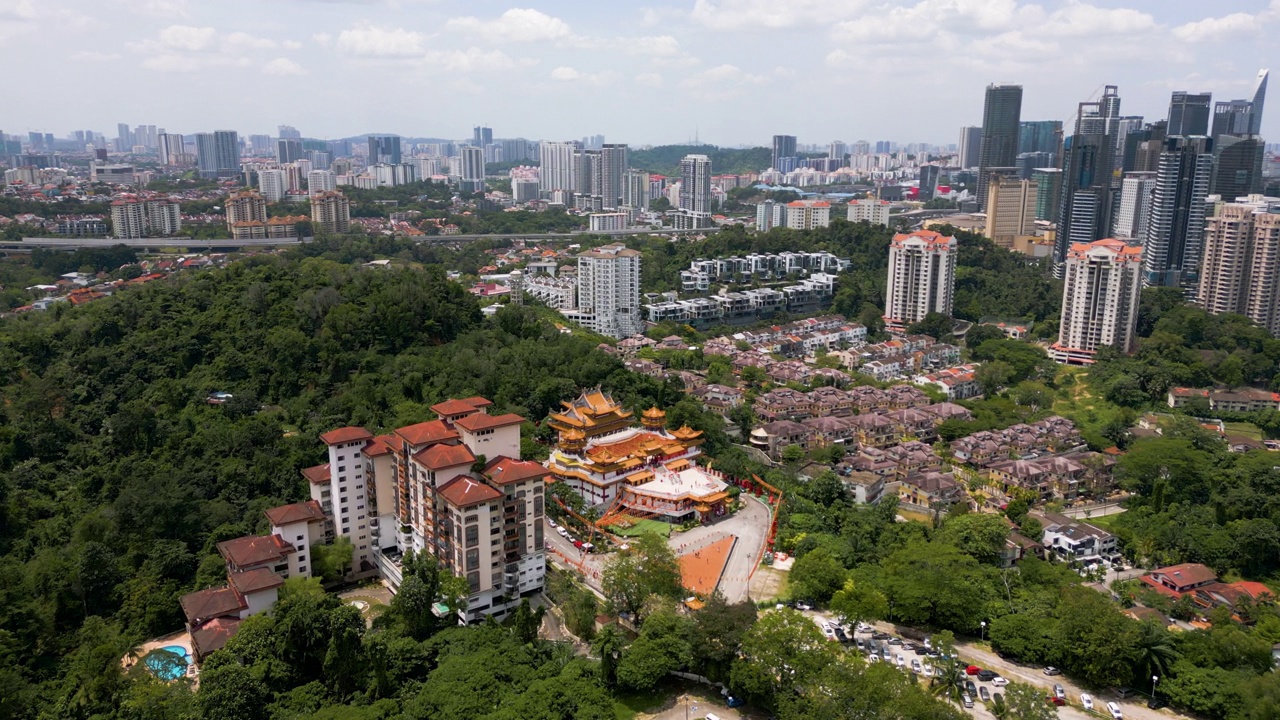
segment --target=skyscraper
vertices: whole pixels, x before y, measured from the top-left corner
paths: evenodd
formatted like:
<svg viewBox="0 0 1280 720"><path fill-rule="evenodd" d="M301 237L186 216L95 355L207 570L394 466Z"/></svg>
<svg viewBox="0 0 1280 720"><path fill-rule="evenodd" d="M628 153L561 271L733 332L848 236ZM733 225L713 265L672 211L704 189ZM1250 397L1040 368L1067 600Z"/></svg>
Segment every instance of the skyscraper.
<svg viewBox="0 0 1280 720"><path fill-rule="evenodd" d="M1172 92L1167 131L1168 136L1206 136L1209 131L1211 93L1194 94L1183 91Z"/></svg>
<svg viewBox="0 0 1280 720"><path fill-rule="evenodd" d="M1122 181L1118 209L1113 223L1112 234L1115 238L1139 241L1145 240L1154 190L1156 183L1156 172L1131 172L1126 173Z"/></svg>
<svg viewBox="0 0 1280 720"><path fill-rule="evenodd" d="M371 165L378 164L386 164L397 165L401 163L401 140L399 136L387 135L383 136L369 135L368 140L368 151L367 164Z"/></svg>
<svg viewBox="0 0 1280 720"><path fill-rule="evenodd" d="M295 127L288 125L280 125L278 128L278 137L282 139L301 139L302 135Z"/></svg>
<svg viewBox="0 0 1280 720"><path fill-rule="evenodd" d="M681 182L679 208L693 213L710 215L711 210L711 160L707 155L691 154L685 156L680 163Z"/></svg>
<svg viewBox="0 0 1280 720"><path fill-rule="evenodd" d="M987 218L984 234L1000 247L1013 248L1015 237L1029 235L1034 231L1038 188L1036 183L1013 176L993 173L988 187Z"/></svg>
<svg viewBox="0 0 1280 720"><path fill-rule="evenodd" d="M493 143L493 133L492 128L480 126L473 127L473 145L482 148L482 149Z"/></svg>
<svg viewBox="0 0 1280 720"><path fill-rule="evenodd" d="M1075 244L1088 243L1103 238L1111 229L1113 139L1107 134L1106 107L1102 101L1079 102L1076 123L1076 133L1065 141L1062 184L1054 258L1056 276L1061 277L1065 260L1070 248Z"/></svg>
<svg viewBox="0 0 1280 720"><path fill-rule="evenodd" d="M1145 262L1143 281L1146 285L1180 287L1194 291L1198 283L1205 213L1205 199L1208 193L1213 171L1212 139L1202 136L1189 137L1169 136L1160 157L1144 248Z"/></svg>
<svg viewBox="0 0 1280 720"><path fill-rule="evenodd" d="M772 146L771 167L775 169L781 169L782 162L782 158L793 158L797 156L797 137L788 135L775 135L772 139Z"/></svg>
<svg viewBox="0 0 1280 720"><path fill-rule="evenodd" d="M623 203L624 207L647 209L651 200L650 187L651 180L649 173L637 170L628 170L625 176L625 181Z"/></svg>
<svg viewBox="0 0 1280 720"><path fill-rule="evenodd" d="M1213 154L1214 158L1213 177L1209 192L1218 195L1228 201L1251 194L1261 193L1263 181L1262 174L1264 154L1264 144L1262 138L1256 135L1242 135L1225 134L1215 136L1213 140Z"/></svg>
<svg viewBox="0 0 1280 720"><path fill-rule="evenodd" d="M485 186L485 164L483 148L475 146L463 146L461 150L461 157L460 182L459 189L463 192L474 193L483 191Z"/></svg>
<svg viewBox="0 0 1280 720"><path fill-rule="evenodd" d="M627 144L603 144L600 153L600 194L603 199L603 209L620 208L623 204L622 200L625 190L625 179L627 170L629 150Z"/></svg>
<svg viewBox="0 0 1280 720"><path fill-rule="evenodd" d="M921 320L930 313L935 312L950 315L952 311L958 245L956 239L931 230L921 230L906 234L896 234L891 241L886 296L885 324L898 331Z"/></svg>
<svg viewBox="0 0 1280 720"><path fill-rule="evenodd" d="M981 208L985 210L990 171L995 168L1015 167L1018 150L1022 93L1022 85L992 85L987 86L985 94L981 147L979 154L977 193Z"/></svg>
<svg viewBox="0 0 1280 720"><path fill-rule="evenodd" d="M295 162L303 157L302 144L300 140L281 137L276 144L276 158L279 163L291 163Z"/></svg>
<svg viewBox="0 0 1280 720"><path fill-rule="evenodd" d="M206 176L225 176L238 173L240 154L238 134L234 131L219 130L212 133L200 133L196 135L197 162L200 173Z"/></svg>
<svg viewBox="0 0 1280 720"><path fill-rule="evenodd" d="M938 182L940 168L936 165L928 164L920 166L919 182L917 200L926 201L933 199Z"/></svg>
<svg viewBox="0 0 1280 720"><path fill-rule="evenodd" d="M1063 173L1059 168L1037 168L1032 171L1031 179L1037 186L1036 220L1057 222L1061 200Z"/></svg>
<svg viewBox="0 0 1280 720"><path fill-rule="evenodd" d="M177 156L185 153L184 137L180 134L170 134L166 133L158 136L159 161L161 165L169 166L173 166L177 164Z"/></svg>
<svg viewBox="0 0 1280 720"><path fill-rule="evenodd" d="M960 168L965 169L977 167L982 141L982 128L969 126L961 128L958 149L959 153L958 162Z"/></svg>
<svg viewBox="0 0 1280 720"><path fill-rule="evenodd" d="M1140 272L1143 249L1115 239L1103 239L1089 243L1076 243L1071 246L1065 260L1064 288L1058 342L1050 346L1050 355L1060 363L1091 364L1098 348L1109 345L1123 352L1132 351L1141 282Z"/></svg>
<svg viewBox="0 0 1280 720"><path fill-rule="evenodd" d="M571 192L576 189L575 154L578 146L572 142L541 142L540 147L540 169L539 174L540 192L545 195L556 191Z"/></svg>
<svg viewBox="0 0 1280 720"><path fill-rule="evenodd" d="M1269 76L1269 69L1261 69L1255 81L1254 91L1251 100L1251 109L1249 129L1249 135L1261 135L1261 123L1264 109L1266 89Z"/></svg>
<svg viewBox="0 0 1280 720"><path fill-rule="evenodd" d="M1055 120L1020 122L1018 146L1018 154L1042 152L1052 154L1056 157L1061 147L1063 126L1061 121Z"/></svg>

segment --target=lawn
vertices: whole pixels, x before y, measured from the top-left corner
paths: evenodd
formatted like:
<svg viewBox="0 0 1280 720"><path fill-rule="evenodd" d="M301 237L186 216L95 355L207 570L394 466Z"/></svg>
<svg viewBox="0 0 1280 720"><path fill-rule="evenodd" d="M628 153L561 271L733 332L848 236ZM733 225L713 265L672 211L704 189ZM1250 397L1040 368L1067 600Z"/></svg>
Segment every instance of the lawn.
<svg viewBox="0 0 1280 720"><path fill-rule="evenodd" d="M1116 522L1124 513L1124 512L1109 515L1086 518L1082 516L1079 520L1099 528L1108 532L1114 534L1114 526Z"/></svg>
<svg viewBox="0 0 1280 720"><path fill-rule="evenodd" d="M1224 424L1228 435L1237 435L1247 437L1256 440L1263 440L1263 435L1262 430L1252 423L1242 422L1226 422Z"/></svg>
<svg viewBox="0 0 1280 720"><path fill-rule="evenodd" d="M615 524L609 528L614 534L625 537L637 537L646 533L655 533L664 538L669 538L671 531L671 524L664 522L650 519L624 521L630 523L630 527L625 527L621 524Z"/></svg>

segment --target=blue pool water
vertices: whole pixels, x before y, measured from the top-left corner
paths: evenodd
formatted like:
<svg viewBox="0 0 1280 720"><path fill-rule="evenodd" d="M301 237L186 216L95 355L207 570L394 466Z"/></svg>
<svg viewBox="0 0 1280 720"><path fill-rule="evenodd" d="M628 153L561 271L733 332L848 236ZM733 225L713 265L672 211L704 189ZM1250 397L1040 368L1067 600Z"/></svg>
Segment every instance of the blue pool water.
<svg viewBox="0 0 1280 720"><path fill-rule="evenodd" d="M191 661L191 657L183 646L172 645L162 647L147 654L143 661L156 677L165 681L175 680L184 676L187 668Z"/></svg>

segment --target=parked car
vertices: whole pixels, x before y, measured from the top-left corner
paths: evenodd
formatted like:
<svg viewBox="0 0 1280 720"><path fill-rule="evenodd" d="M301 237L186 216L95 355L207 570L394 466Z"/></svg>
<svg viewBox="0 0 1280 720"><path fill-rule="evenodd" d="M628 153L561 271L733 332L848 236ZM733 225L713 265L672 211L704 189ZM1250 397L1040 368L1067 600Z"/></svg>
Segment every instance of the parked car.
<svg viewBox="0 0 1280 720"><path fill-rule="evenodd" d="M1121 698L1124 699L1128 698L1136 694L1138 692L1128 687L1120 687L1115 689L1116 694Z"/></svg>
<svg viewBox="0 0 1280 720"><path fill-rule="evenodd" d="M971 680L965 681L965 688L968 693L972 695L977 695L977 689L976 684Z"/></svg>
<svg viewBox="0 0 1280 720"><path fill-rule="evenodd" d="M1094 708L1094 704L1093 699L1089 693L1082 693L1080 698L1083 709L1089 712L1092 712Z"/></svg>
<svg viewBox="0 0 1280 720"><path fill-rule="evenodd" d="M993 671L986 669L978 671L977 676L980 681L987 682L991 681L999 675Z"/></svg>
<svg viewBox="0 0 1280 720"><path fill-rule="evenodd" d="M1054 693L1057 698L1065 700L1066 696L1066 692L1062 685L1056 683L1053 687Z"/></svg>
<svg viewBox="0 0 1280 720"><path fill-rule="evenodd" d="M875 628L865 623L860 623L857 627L857 632L862 633L873 633Z"/></svg>
<svg viewBox="0 0 1280 720"><path fill-rule="evenodd" d="M907 664L905 658L903 654L898 654L896 660L897 666L901 668L905 668Z"/></svg>
<svg viewBox="0 0 1280 720"><path fill-rule="evenodd" d="M974 705L972 698L968 693L962 694L962 703L964 707L968 709L973 709Z"/></svg>
<svg viewBox="0 0 1280 720"><path fill-rule="evenodd" d="M805 602L797 602L796 609L803 611L809 611L813 609L812 605Z"/></svg>
<svg viewBox="0 0 1280 720"><path fill-rule="evenodd" d="M863 639L859 638L855 638L855 647L860 651L865 651L866 647Z"/></svg>
<svg viewBox="0 0 1280 720"><path fill-rule="evenodd" d="M881 646L881 654L884 660L887 661L891 658L890 646L886 644Z"/></svg>
<svg viewBox="0 0 1280 720"><path fill-rule="evenodd" d="M1043 673L1047 676L1052 676L1061 675L1061 670L1052 666L1044 668Z"/></svg>
<svg viewBox="0 0 1280 720"><path fill-rule="evenodd" d="M1148 701L1146 706L1150 709L1160 709L1168 706L1165 700L1157 696L1153 696Z"/></svg>
<svg viewBox="0 0 1280 720"><path fill-rule="evenodd" d="M726 703L727 707L732 708L736 708L745 705L745 700L729 694L726 698Z"/></svg>
<svg viewBox="0 0 1280 720"><path fill-rule="evenodd" d="M1123 720L1123 714L1119 705L1114 702L1108 702L1106 707L1113 720Z"/></svg>
<svg viewBox="0 0 1280 720"><path fill-rule="evenodd" d="M546 521L547 525L553 528L557 528L558 526L556 522L552 519L550 517L546 517Z"/></svg>
<svg viewBox="0 0 1280 720"><path fill-rule="evenodd" d="M844 643L849 641L849 637L842 628L837 626L834 630L836 637L840 642Z"/></svg>
<svg viewBox="0 0 1280 720"><path fill-rule="evenodd" d="M917 674L922 674L923 670L923 666L918 659L913 659L911 662L912 671Z"/></svg>
<svg viewBox="0 0 1280 720"><path fill-rule="evenodd" d="M1005 678L997 675L991 681L994 686L999 687L1003 687L1007 685L1009 681Z"/></svg>
<svg viewBox="0 0 1280 720"><path fill-rule="evenodd" d="M574 540L573 543L574 547L578 549L582 549L584 548L584 544L582 541L578 540Z"/></svg>
<svg viewBox="0 0 1280 720"><path fill-rule="evenodd" d="M927 649L932 649L931 640L930 638L925 638L923 641L923 646Z"/></svg>
<svg viewBox="0 0 1280 720"><path fill-rule="evenodd" d="M990 701L990 696L988 691L986 687L979 687L979 695L982 702L986 703Z"/></svg>
<svg viewBox="0 0 1280 720"><path fill-rule="evenodd" d="M886 640L890 638L889 634L882 632L874 632L872 638L878 640Z"/></svg>
<svg viewBox="0 0 1280 720"><path fill-rule="evenodd" d="M871 654L867 660L872 663L876 663L881 661L880 656L876 654Z"/></svg>
<svg viewBox="0 0 1280 720"><path fill-rule="evenodd" d="M977 675L982 670L978 666L972 665L966 666L965 673L968 675Z"/></svg>
<svg viewBox="0 0 1280 720"><path fill-rule="evenodd" d="M1046 699L1049 704L1057 706L1064 706L1066 703L1064 699L1056 696L1050 696L1046 698Z"/></svg>
<svg viewBox="0 0 1280 720"><path fill-rule="evenodd" d="M892 637L889 641L890 645L902 646L904 641L900 638L896 637Z"/></svg>
<svg viewBox="0 0 1280 720"><path fill-rule="evenodd" d="M556 527L557 533L564 537L568 537L568 531L563 527Z"/></svg>
<svg viewBox="0 0 1280 720"><path fill-rule="evenodd" d="M825 627L822 631L824 635L828 640L835 641L836 639L835 631L829 627Z"/></svg>
<svg viewBox="0 0 1280 720"><path fill-rule="evenodd" d="M1002 694L998 692L993 694L993 702L998 705L1003 703L1004 699Z"/></svg>

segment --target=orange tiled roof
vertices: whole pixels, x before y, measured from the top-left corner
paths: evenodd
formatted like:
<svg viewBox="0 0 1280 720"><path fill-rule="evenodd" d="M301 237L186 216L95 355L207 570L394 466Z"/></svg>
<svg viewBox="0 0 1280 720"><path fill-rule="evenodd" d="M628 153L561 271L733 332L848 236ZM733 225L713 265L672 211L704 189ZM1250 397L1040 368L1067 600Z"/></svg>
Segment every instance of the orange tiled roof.
<svg viewBox="0 0 1280 720"><path fill-rule="evenodd" d="M466 445L452 445L437 443L414 455L415 461L432 470L437 470L472 463L477 459Z"/></svg>
<svg viewBox="0 0 1280 720"><path fill-rule="evenodd" d="M325 484L331 482L330 463L324 464L303 469L302 474L307 480L313 484Z"/></svg>
<svg viewBox="0 0 1280 720"><path fill-rule="evenodd" d="M420 445L454 439L458 439L459 435L440 420L433 420L401 428L396 430L395 434L402 438L411 445Z"/></svg>
<svg viewBox="0 0 1280 720"><path fill-rule="evenodd" d="M511 413L495 416L477 413L459 419L454 422L455 426L460 427L470 432L477 432L483 430L520 424L524 422L524 417Z"/></svg>
<svg viewBox="0 0 1280 720"><path fill-rule="evenodd" d="M308 501L270 508L265 511L266 516L273 526L281 526L299 522L324 521L326 517L319 503L313 499Z"/></svg>
<svg viewBox="0 0 1280 720"><path fill-rule="evenodd" d="M502 498L502 493L487 484L475 480L467 476L458 476L440 488L438 492L449 503L458 507L466 507L483 503Z"/></svg>
<svg viewBox="0 0 1280 720"><path fill-rule="evenodd" d="M328 445L332 445L370 439L374 436L369 431L362 427L354 426L350 427L339 428L320 435L320 440Z"/></svg>

